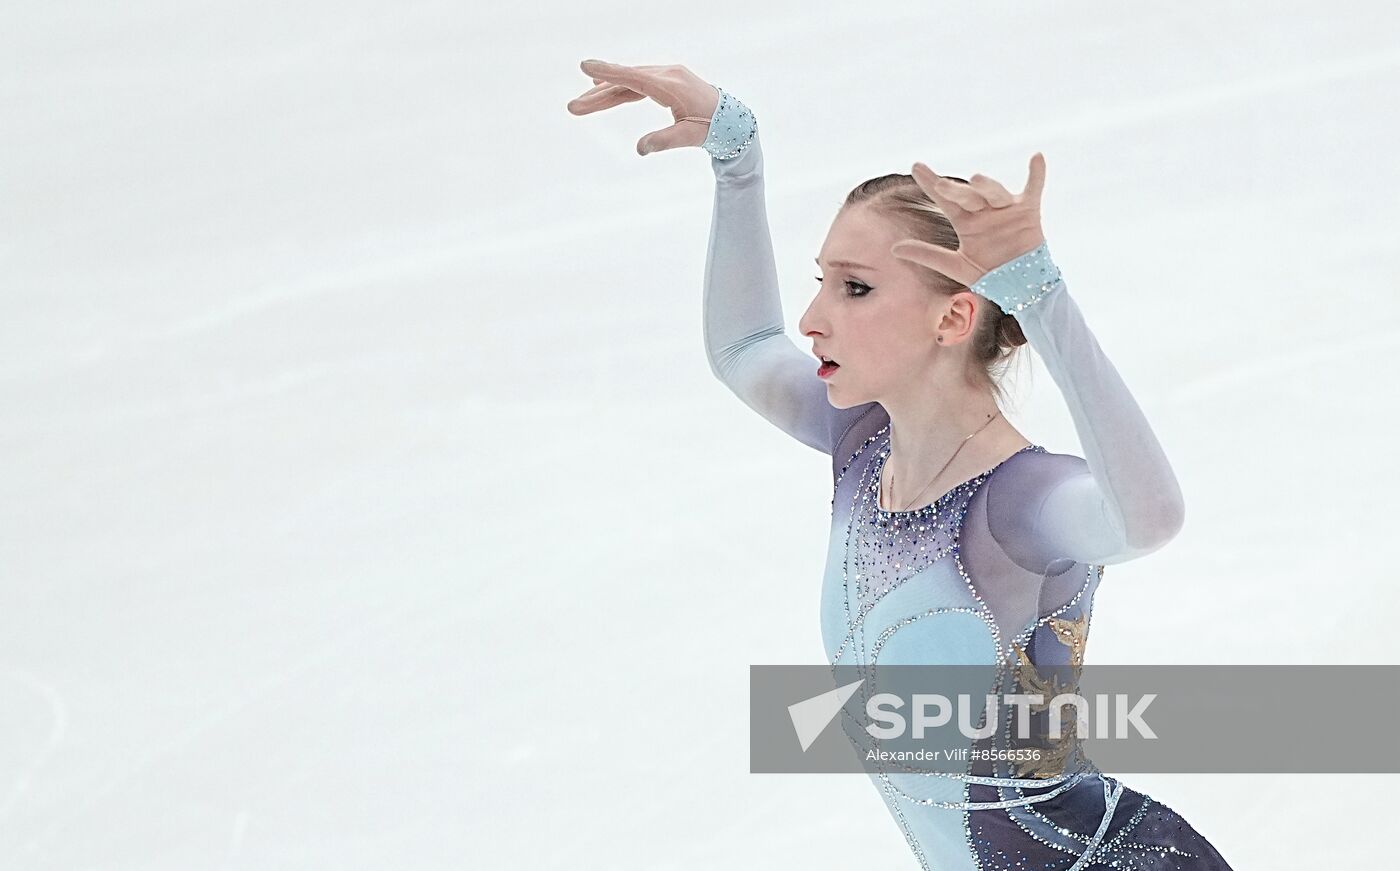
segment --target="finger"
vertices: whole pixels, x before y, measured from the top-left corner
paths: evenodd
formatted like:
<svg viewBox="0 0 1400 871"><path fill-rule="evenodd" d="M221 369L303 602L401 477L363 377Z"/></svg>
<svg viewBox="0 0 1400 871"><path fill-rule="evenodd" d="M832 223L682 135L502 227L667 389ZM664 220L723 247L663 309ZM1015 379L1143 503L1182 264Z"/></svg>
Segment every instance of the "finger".
<svg viewBox="0 0 1400 871"><path fill-rule="evenodd" d="M938 175L923 163L916 162L913 166L911 173L919 187L928 195L950 220L956 220L967 213L955 202L946 198L937 183L942 177Z"/></svg>
<svg viewBox="0 0 1400 871"><path fill-rule="evenodd" d="M999 183L992 179L980 174L973 174L969 180L969 184L980 193L989 205L995 208L999 208L1011 205L1015 202L1014 197Z"/></svg>
<svg viewBox="0 0 1400 871"><path fill-rule="evenodd" d="M637 143L637 150L640 155L681 147L701 144L708 133L708 126L704 129L691 125L678 122L668 127L648 134Z"/></svg>
<svg viewBox="0 0 1400 871"><path fill-rule="evenodd" d="M574 99L581 100L595 94L616 86L601 80L595 80L595 85Z"/></svg>
<svg viewBox="0 0 1400 871"><path fill-rule="evenodd" d="M980 276L975 267L954 251L921 240L907 239L894 244L890 250L894 256L933 270L962 285L970 287Z"/></svg>
<svg viewBox="0 0 1400 871"><path fill-rule="evenodd" d="M1039 203L1044 187L1046 175L1046 165L1044 155L1040 152L1036 152L1030 159L1029 177L1023 195L1032 202Z"/></svg>
<svg viewBox="0 0 1400 871"><path fill-rule="evenodd" d="M577 115L585 115L623 104L644 99L643 95L621 85L609 85L603 89L574 99L567 104L567 108L570 113Z"/></svg>
<svg viewBox="0 0 1400 871"><path fill-rule="evenodd" d="M961 248L954 250L945 248L917 239L903 239L891 247L891 253L896 257L910 261L938 272L966 287L970 288L989 270L968 257Z"/></svg>
<svg viewBox="0 0 1400 871"><path fill-rule="evenodd" d="M665 64L659 63L638 63L637 66L631 67L631 69L638 70L646 70L650 73L655 73L655 71L668 69ZM594 81L602 81L601 78L594 78Z"/></svg>
<svg viewBox="0 0 1400 871"><path fill-rule="evenodd" d="M942 197L942 201L935 200L950 218L954 216L947 211L944 201L953 204L964 212L974 212L989 207L980 194L963 182L955 181L939 175L922 163L915 163L916 171L920 168L926 173L925 180L927 184L920 184L931 197L936 194Z"/></svg>
<svg viewBox="0 0 1400 871"><path fill-rule="evenodd" d="M973 212L989 208L989 203L976 189L967 184L940 177L935 183L935 187L946 199L950 199L967 212Z"/></svg>
<svg viewBox="0 0 1400 871"><path fill-rule="evenodd" d="M649 71L637 68L590 59L582 61L580 65L583 72L596 78L612 83L624 85L639 93L650 95L649 90L651 79Z"/></svg>
<svg viewBox="0 0 1400 871"><path fill-rule="evenodd" d="M660 73L668 68L664 66L652 65L644 67L631 67L594 60L586 60L581 63L581 67L585 73L599 76L609 81L624 85L634 91L652 99L665 107L675 109L681 105L682 99L675 89L677 83Z"/></svg>
<svg viewBox="0 0 1400 871"><path fill-rule="evenodd" d="M635 66L634 69L646 71L653 71L663 69L663 67L656 65ZM595 84L603 84L607 83L605 79L593 75L592 80Z"/></svg>

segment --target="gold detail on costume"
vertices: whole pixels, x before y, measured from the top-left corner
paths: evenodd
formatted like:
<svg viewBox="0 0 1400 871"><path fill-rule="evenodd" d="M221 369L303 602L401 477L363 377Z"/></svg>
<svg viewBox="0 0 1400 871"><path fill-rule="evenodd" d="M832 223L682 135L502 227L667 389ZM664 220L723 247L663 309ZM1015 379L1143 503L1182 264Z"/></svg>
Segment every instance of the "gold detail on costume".
<svg viewBox="0 0 1400 871"><path fill-rule="evenodd" d="M1067 620L1059 618L1051 618L1049 624L1055 635L1060 641L1070 647L1070 659L1072 667L1077 670L1082 666L1088 628L1088 615L1083 615L1075 620Z"/></svg>
<svg viewBox="0 0 1400 871"><path fill-rule="evenodd" d="M1075 747L1075 736L1072 728L1068 728L1065 735L1057 741L1046 741L1039 758L1016 761L1016 777L1043 778L1056 777L1065 771L1069 757Z"/></svg>
<svg viewBox="0 0 1400 871"><path fill-rule="evenodd" d="M1048 680L1042 675L1021 646L1014 643L1012 646L1019 660L1015 667L1015 679L1019 692L1041 694L1044 700L1041 704L1029 704L1029 710L1040 711L1048 710L1050 700L1061 693L1073 691L1074 683L1067 687L1059 683L1059 675L1052 675Z"/></svg>
<svg viewBox="0 0 1400 871"><path fill-rule="evenodd" d="M1011 738L1016 749L1041 749L1040 759L1016 760L1016 777L1047 778L1058 776L1065 771L1068 759L1077 745L1076 724L1072 718L1062 724L1062 734L1057 740L1048 737L1048 712L1051 702L1057 695L1078 693L1078 679L1082 666L1088 626L1088 616L1084 615L1074 620L1051 618L1048 623L1056 638L1070 649L1069 668L1073 678L1067 686L1059 679L1065 668L1059 667L1048 678L1040 672L1021 645L1012 643L1016 659L1013 667L1016 692L1041 695L1043 702L1028 704L1029 712L1045 712L1046 728L1041 730L1032 729L1030 739Z"/></svg>

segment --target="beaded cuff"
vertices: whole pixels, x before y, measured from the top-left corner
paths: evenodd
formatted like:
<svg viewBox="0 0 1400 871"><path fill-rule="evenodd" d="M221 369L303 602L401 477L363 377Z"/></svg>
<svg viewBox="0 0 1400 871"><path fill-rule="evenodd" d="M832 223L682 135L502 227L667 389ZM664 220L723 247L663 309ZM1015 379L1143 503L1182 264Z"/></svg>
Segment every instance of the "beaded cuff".
<svg viewBox="0 0 1400 871"><path fill-rule="evenodd" d="M752 141L756 132L756 119L746 105L716 85L720 95L719 102L710 122L709 132L702 146L707 151L716 159L726 160L738 157Z"/></svg>
<svg viewBox="0 0 1400 871"><path fill-rule="evenodd" d="M969 289L995 302L1004 313L1016 313L1039 301L1063 284L1060 272L1050 258L1047 242L988 272Z"/></svg>

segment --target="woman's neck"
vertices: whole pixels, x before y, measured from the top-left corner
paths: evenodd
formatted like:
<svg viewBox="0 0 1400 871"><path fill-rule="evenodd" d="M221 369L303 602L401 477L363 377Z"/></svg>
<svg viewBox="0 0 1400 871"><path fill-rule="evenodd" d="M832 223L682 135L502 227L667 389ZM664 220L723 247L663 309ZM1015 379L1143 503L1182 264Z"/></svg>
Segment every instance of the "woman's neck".
<svg viewBox="0 0 1400 871"><path fill-rule="evenodd" d="M950 487L999 462L1030 443L1003 416L990 390L966 385L953 389L944 381L927 394L907 401L881 402L891 420L891 454L885 466L887 476L892 475L897 484L893 496L902 503L914 502L914 507L930 502Z"/></svg>

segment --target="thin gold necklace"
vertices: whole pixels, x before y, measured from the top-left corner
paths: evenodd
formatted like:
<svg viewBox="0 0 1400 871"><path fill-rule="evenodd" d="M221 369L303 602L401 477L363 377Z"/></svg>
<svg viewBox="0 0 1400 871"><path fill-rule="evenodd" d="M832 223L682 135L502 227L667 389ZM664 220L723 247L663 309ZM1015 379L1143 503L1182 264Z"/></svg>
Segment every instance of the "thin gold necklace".
<svg viewBox="0 0 1400 871"><path fill-rule="evenodd" d="M917 501L947 467L970 439L982 431L993 420L1001 414L999 410L993 414L975 431L964 438L952 455L918 493L909 502L901 511L907 511L912 503ZM888 490L891 505L899 504L894 495L894 471L890 466L889 475L889 485ZM893 438L893 425L891 425L891 445ZM885 463L888 465L888 456Z"/></svg>

